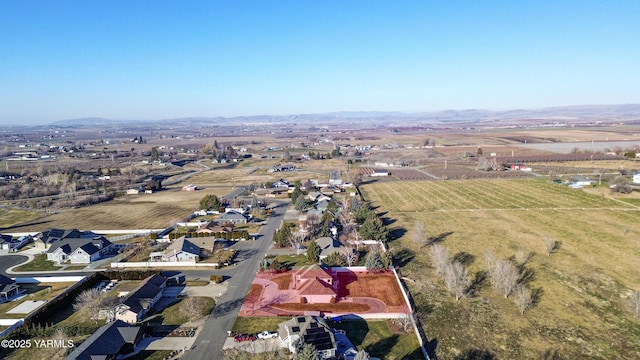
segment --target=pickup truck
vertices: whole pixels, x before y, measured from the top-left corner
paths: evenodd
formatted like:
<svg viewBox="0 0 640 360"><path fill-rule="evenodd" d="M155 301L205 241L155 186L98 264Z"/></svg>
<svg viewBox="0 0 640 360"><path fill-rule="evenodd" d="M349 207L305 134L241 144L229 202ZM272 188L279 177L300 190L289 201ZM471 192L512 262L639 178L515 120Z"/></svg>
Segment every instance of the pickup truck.
<svg viewBox="0 0 640 360"><path fill-rule="evenodd" d="M262 333L257 334L258 339L264 340L267 339L275 338L279 335L277 333L273 333L266 331L260 332Z"/></svg>

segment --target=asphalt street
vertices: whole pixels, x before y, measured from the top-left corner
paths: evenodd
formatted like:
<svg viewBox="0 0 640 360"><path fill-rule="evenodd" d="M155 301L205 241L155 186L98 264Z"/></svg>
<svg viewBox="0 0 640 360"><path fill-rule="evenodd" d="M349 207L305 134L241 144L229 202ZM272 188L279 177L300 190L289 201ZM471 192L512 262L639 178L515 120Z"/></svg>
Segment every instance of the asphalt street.
<svg viewBox="0 0 640 360"><path fill-rule="evenodd" d="M261 227L259 240L237 243L238 246L246 247L241 253L244 259L230 271L231 277L228 281L230 282L227 291L218 301L212 313L199 334L191 350L187 351L184 358L188 360L223 359L222 350L227 337L227 331L231 329L236 320L243 301L259 268L259 263L272 245L274 231L279 228L289 202L285 201L280 201L266 224ZM188 275L193 276L191 271Z"/></svg>

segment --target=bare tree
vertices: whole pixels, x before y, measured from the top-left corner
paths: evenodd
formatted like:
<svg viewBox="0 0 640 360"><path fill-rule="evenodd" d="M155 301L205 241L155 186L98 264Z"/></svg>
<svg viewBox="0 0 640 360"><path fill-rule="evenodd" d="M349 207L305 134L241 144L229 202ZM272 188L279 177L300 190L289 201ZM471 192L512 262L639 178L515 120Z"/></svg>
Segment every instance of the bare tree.
<svg viewBox="0 0 640 360"><path fill-rule="evenodd" d="M357 263L358 259L358 252L351 248L348 248L346 253L345 256L345 260L347 264L349 267L353 266L353 264Z"/></svg>
<svg viewBox="0 0 640 360"><path fill-rule="evenodd" d="M521 314L524 314L524 312L532 307L534 300L532 292L524 285L520 285L515 289L513 298L520 311Z"/></svg>
<svg viewBox="0 0 640 360"><path fill-rule="evenodd" d="M632 295L630 300L631 308L631 309L634 314L635 318L640 318L640 290L635 290Z"/></svg>
<svg viewBox="0 0 640 360"><path fill-rule="evenodd" d="M354 358L354 360L369 360L370 358L369 354L363 349L359 351L358 352Z"/></svg>
<svg viewBox="0 0 640 360"><path fill-rule="evenodd" d="M93 289L88 289L82 292L76 297L75 302L72 307L75 311L79 312L83 312L91 318L97 321L100 311L109 305L106 293L100 291L100 290L92 288Z"/></svg>
<svg viewBox="0 0 640 360"><path fill-rule="evenodd" d="M302 229L301 229L294 231L289 238L289 241L292 247L296 252L296 255L300 255L300 251L302 247L302 245L306 239L307 237L307 232Z"/></svg>
<svg viewBox="0 0 640 360"><path fill-rule="evenodd" d="M447 266L450 262L449 254L447 250L444 246L440 245L433 245L429 250L430 257L431 257L436 274L441 275L439 276L444 276Z"/></svg>
<svg viewBox="0 0 640 360"><path fill-rule="evenodd" d="M471 279L465 267L458 261L454 261L446 266L445 271L443 278L448 289L455 297L456 301L458 301L463 297L465 297L468 293L469 288L471 284Z"/></svg>
<svg viewBox="0 0 640 360"><path fill-rule="evenodd" d="M395 319L396 323L400 325L406 333L411 327L412 323L412 315L410 314L404 314L404 315L400 317Z"/></svg>
<svg viewBox="0 0 640 360"><path fill-rule="evenodd" d="M188 317L190 322L199 317L205 309L206 305L206 300L203 298L189 295L181 300L180 305L180 312L184 315Z"/></svg>
<svg viewBox="0 0 640 360"><path fill-rule="evenodd" d="M500 259L502 260L495 261L493 267L489 268L489 272L492 284L496 290L497 290L506 297L510 296L517 287L520 276L518 269L512 261L507 259Z"/></svg>
<svg viewBox="0 0 640 360"><path fill-rule="evenodd" d="M561 245L561 242L555 240L549 236L545 236L543 239L544 241L545 249L547 256L549 256L554 253L558 251Z"/></svg>
<svg viewBox="0 0 640 360"><path fill-rule="evenodd" d="M307 216L306 224L311 234L312 233L316 233L321 222L321 219L315 214L311 214Z"/></svg>
<svg viewBox="0 0 640 360"><path fill-rule="evenodd" d="M425 224L419 221L414 224L414 228L412 236L413 241L421 248L432 244L426 230Z"/></svg>

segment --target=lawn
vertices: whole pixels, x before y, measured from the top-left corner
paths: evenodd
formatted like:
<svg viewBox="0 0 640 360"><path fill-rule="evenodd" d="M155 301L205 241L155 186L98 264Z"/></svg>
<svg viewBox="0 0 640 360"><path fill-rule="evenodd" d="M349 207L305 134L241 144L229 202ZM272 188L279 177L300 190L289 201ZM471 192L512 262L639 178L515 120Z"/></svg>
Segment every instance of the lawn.
<svg viewBox="0 0 640 360"><path fill-rule="evenodd" d="M386 321L345 321L335 324L330 324L331 327L344 330L354 346L358 349L363 349L368 352L370 356L391 360L396 359L424 359L417 340L413 334L398 334L391 331Z"/></svg>
<svg viewBox="0 0 640 360"><path fill-rule="evenodd" d="M158 317L154 318L151 322L160 322L164 325L181 325L190 321L189 316L184 313L183 309L186 303L182 300L170 305L161 312ZM200 308L199 315L194 316L194 320L205 316L211 313L211 312L215 306L215 302L212 298L206 297L195 297L204 302L204 306Z"/></svg>
<svg viewBox="0 0 640 360"><path fill-rule="evenodd" d="M306 255L302 254L300 255L279 255L276 257L277 261L285 267L289 269L296 267L307 265L309 264L307 260Z"/></svg>
<svg viewBox="0 0 640 360"><path fill-rule="evenodd" d="M390 223L390 229L396 238L388 244L396 252L396 260L416 302L429 341L437 340L436 355L442 359L461 357L483 350L497 358L539 358L547 351L559 353L565 358L619 359L640 358L640 321L633 318L628 309L631 289L640 289L640 272L636 271L640 250L638 244L640 213L637 207L620 201L555 184L545 180L462 180L456 181L388 182L365 185L361 189ZM528 286L542 291L539 302L522 316L511 298L505 298L493 289L489 280L479 281L475 296L456 302L448 292L441 279L434 274L427 248L419 248L414 241L413 227L417 221L424 222L428 237L438 238L451 256L465 257L468 271L474 276L486 270L485 252L490 251L498 258L526 259L525 268L532 274ZM545 255L543 238L547 236L561 242L560 250L550 256Z"/></svg>
<svg viewBox="0 0 640 360"><path fill-rule="evenodd" d="M13 270L18 271L54 271L60 269L60 266L54 265L54 262L47 260L47 254L39 254L34 256L34 258L31 262L21 265Z"/></svg>
<svg viewBox="0 0 640 360"><path fill-rule="evenodd" d="M263 331L268 331L275 332L278 328L278 324L288 319L287 318L273 317L238 317L231 330L235 333L259 333Z"/></svg>

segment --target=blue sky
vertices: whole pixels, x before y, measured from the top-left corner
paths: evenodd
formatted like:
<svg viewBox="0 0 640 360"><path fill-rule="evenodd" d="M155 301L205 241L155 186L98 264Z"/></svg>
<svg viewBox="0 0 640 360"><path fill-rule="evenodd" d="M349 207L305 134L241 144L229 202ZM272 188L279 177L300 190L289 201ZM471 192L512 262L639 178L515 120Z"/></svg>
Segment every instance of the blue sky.
<svg viewBox="0 0 640 360"><path fill-rule="evenodd" d="M414 112L472 108L493 109L532 108L563 105L640 103L640 1L302 1L267 0L257 1L64 1L0 0L0 123L43 123L55 120L95 116L117 119L162 119L192 116L276 115L338 111L395 111Z"/></svg>

